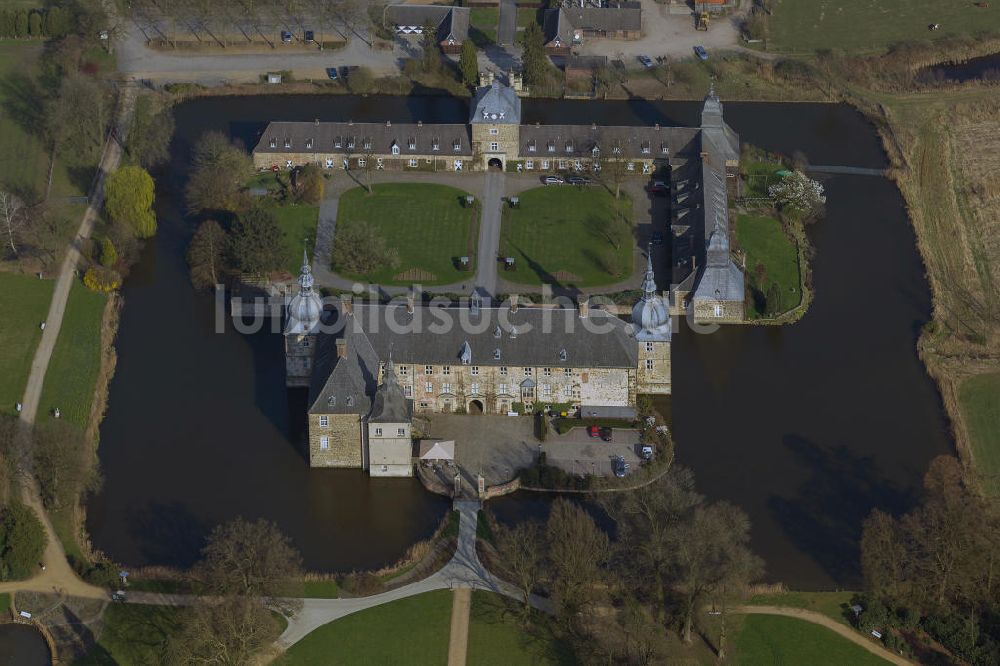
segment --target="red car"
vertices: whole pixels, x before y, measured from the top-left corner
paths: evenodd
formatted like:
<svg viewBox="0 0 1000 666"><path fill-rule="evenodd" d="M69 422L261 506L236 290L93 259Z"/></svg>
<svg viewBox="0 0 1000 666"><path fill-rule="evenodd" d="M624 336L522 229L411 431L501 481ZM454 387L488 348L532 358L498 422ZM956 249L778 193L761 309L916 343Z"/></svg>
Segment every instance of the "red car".
<svg viewBox="0 0 1000 666"><path fill-rule="evenodd" d="M592 425L587 427L587 432L589 436L593 438L597 438L601 436L600 428L596 425Z"/></svg>

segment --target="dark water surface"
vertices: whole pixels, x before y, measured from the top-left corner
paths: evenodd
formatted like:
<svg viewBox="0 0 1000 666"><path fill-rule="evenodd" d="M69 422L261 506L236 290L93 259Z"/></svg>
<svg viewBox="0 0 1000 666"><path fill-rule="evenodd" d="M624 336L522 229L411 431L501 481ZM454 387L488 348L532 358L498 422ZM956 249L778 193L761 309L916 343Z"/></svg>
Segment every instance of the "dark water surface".
<svg viewBox="0 0 1000 666"><path fill-rule="evenodd" d="M88 527L96 547L129 564L190 564L210 527L235 515L272 518L296 541L309 568L341 570L387 563L433 529L448 505L423 491L415 481L369 479L357 471L309 470L302 449L304 396L285 397L280 335L213 334L212 301L191 291L182 257L191 223L180 216L180 188L191 142L206 129L226 129L252 146L267 120L466 121L466 102L447 98L379 98L277 96L194 100L178 107L172 169L158 180L159 236L125 285L117 370L100 439L105 489L88 507ZM899 194L888 180L869 177L827 177L828 216L812 229L817 252L814 268L816 298L805 320L786 328L728 327L712 335L695 335L682 324L675 340L673 417L679 460L694 469L700 490L713 499L728 499L746 508L753 522L754 548L767 560L769 577L800 588L842 587L857 584L857 543L862 519L874 505L897 511L911 503L929 459L952 448L940 399L915 354L916 336L930 315L929 292ZM885 159L874 131L859 114L844 106L809 104L735 104L726 104L726 118L746 142L789 155L798 150L814 164L883 167ZM688 103L523 101L524 122L696 124L700 105ZM548 502L521 494L495 502L497 511L507 517L544 512Z"/></svg>
<svg viewBox="0 0 1000 666"><path fill-rule="evenodd" d="M0 666L49 666L52 662L47 643L41 633L33 627L20 624L0 624Z"/></svg>
<svg viewBox="0 0 1000 666"><path fill-rule="evenodd" d="M971 59L960 63L952 63L936 65L924 68L917 73L917 80L924 83L941 82L965 82L977 80L990 81L1000 81L1000 54L994 54Z"/></svg>

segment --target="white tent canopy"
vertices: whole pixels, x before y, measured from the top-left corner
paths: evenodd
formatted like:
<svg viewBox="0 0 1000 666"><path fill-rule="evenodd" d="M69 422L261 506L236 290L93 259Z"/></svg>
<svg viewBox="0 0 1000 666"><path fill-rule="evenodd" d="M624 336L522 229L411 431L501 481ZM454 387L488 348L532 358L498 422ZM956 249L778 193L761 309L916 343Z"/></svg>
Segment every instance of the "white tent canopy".
<svg viewBox="0 0 1000 666"><path fill-rule="evenodd" d="M420 440L420 460L454 460L455 446L454 440L445 440L441 441L435 440Z"/></svg>

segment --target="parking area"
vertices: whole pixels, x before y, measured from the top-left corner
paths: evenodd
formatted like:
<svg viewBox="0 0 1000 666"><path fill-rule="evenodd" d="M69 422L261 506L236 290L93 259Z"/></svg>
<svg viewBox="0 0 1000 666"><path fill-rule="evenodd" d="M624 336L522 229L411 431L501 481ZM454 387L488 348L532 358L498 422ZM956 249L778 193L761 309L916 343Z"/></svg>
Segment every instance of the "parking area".
<svg viewBox="0 0 1000 666"><path fill-rule="evenodd" d="M577 427L562 435L552 433L541 446L546 455L547 463L560 468L572 474L609 476L613 474L613 461L616 456L621 456L629 465L629 472L635 471L641 461L636 450L640 437L638 431L627 429L613 429L610 442L604 441L599 437L591 437L585 427Z"/></svg>

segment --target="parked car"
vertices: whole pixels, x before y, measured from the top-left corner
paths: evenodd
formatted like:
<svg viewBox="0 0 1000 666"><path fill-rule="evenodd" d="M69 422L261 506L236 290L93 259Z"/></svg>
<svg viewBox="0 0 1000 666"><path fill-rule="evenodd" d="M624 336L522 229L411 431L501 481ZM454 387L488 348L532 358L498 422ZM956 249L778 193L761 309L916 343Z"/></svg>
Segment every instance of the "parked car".
<svg viewBox="0 0 1000 666"><path fill-rule="evenodd" d="M566 183L573 185L588 185L592 182L590 178L585 176L571 176L566 179Z"/></svg>
<svg viewBox="0 0 1000 666"><path fill-rule="evenodd" d="M600 436L603 441L607 442L611 442L613 438L613 431L611 427L604 427L600 429Z"/></svg>
<svg viewBox="0 0 1000 666"><path fill-rule="evenodd" d="M648 69L653 68L654 64L652 60L647 56L641 54L637 56L637 60L642 64L644 68Z"/></svg>
<svg viewBox="0 0 1000 666"><path fill-rule="evenodd" d="M587 426L587 432L590 438L596 438L600 437L600 430L599 426L595 425Z"/></svg>
<svg viewBox="0 0 1000 666"><path fill-rule="evenodd" d="M303 34L304 41L309 42L315 42L314 35L314 30L305 30Z"/></svg>
<svg viewBox="0 0 1000 666"><path fill-rule="evenodd" d="M615 476L622 478L626 476L629 466L622 456L615 456L613 459L613 468Z"/></svg>
<svg viewBox="0 0 1000 666"><path fill-rule="evenodd" d="M543 178L542 181L545 185L562 184L565 182L563 178L559 176L553 175L548 175Z"/></svg>
<svg viewBox="0 0 1000 666"><path fill-rule="evenodd" d="M651 237L651 243L654 245L662 245L664 241L663 236L661 232L654 232Z"/></svg>
<svg viewBox="0 0 1000 666"><path fill-rule="evenodd" d="M648 187L648 191L653 194L661 196L665 196L669 191L669 187L665 181L661 180L653 180Z"/></svg>
<svg viewBox="0 0 1000 666"><path fill-rule="evenodd" d="M708 54L704 47L700 45L694 47L694 53L700 60L705 61L709 58Z"/></svg>
<svg viewBox="0 0 1000 666"><path fill-rule="evenodd" d="M286 30L282 30L280 34L281 34L281 42L288 44L292 42L292 33Z"/></svg>
<svg viewBox="0 0 1000 666"><path fill-rule="evenodd" d="M640 451L640 455L642 459L647 461L652 460L654 453L654 448L650 445L641 445Z"/></svg>
<svg viewBox="0 0 1000 666"><path fill-rule="evenodd" d="M326 72L329 80L333 81L337 81L339 79L337 67L329 67L331 68L326 68Z"/></svg>

